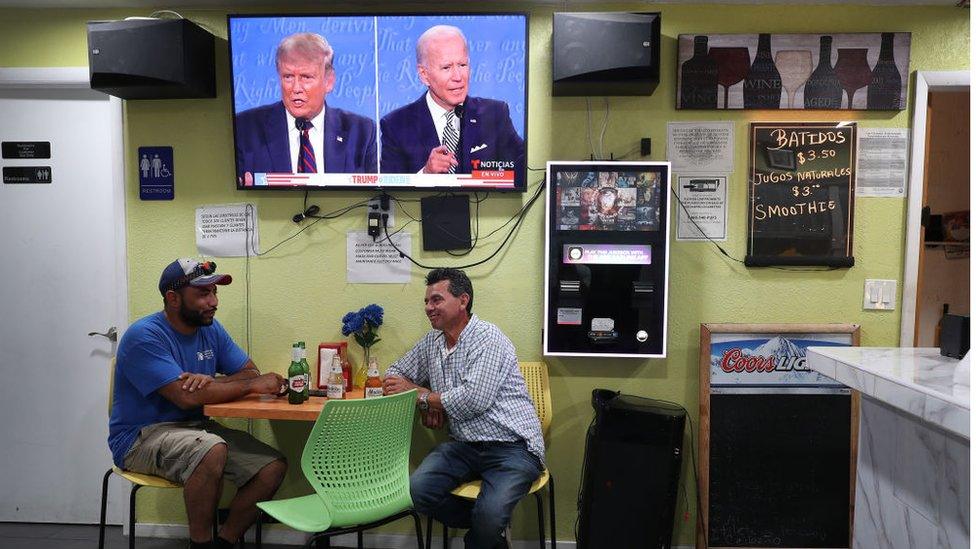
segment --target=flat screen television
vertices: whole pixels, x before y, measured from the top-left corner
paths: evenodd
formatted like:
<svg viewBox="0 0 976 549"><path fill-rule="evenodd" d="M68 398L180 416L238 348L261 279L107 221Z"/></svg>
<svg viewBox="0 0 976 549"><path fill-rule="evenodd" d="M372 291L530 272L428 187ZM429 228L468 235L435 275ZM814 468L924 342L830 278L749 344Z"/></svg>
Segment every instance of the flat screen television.
<svg viewBox="0 0 976 549"><path fill-rule="evenodd" d="M235 152L235 172L238 189L321 189L519 191L526 190L527 15L520 13L485 14L295 15L228 15L228 26Z"/></svg>

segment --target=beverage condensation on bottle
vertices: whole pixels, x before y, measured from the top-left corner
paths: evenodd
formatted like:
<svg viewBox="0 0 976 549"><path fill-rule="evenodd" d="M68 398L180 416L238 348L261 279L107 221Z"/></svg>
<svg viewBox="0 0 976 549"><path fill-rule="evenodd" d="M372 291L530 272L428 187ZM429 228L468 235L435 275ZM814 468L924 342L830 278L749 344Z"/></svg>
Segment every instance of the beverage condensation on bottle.
<svg viewBox="0 0 976 549"><path fill-rule="evenodd" d="M305 380L304 370L301 364L301 350L297 342L292 346L292 360L287 372L288 378L288 400L289 404L301 404L305 399L303 395L307 387Z"/></svg>
<svg viewBox="0 0 976 549"><path fill-rule="evenodd" d="M365 382L364 397L367 398L383 397L383 392L382 381L380 377L377 358L371 356L367 370L367 377Z"/></svg>
<svg viewBox="0 0 976 549"><path fill-rule="evenodd" d="M306 355L306 347L304 341L299 341L298 344L301 352L300 361L303 371L305 383L303 394L303 400L309 400L310 371L310 367Z"/></svg>
<svg viewBox="0 0 976 549"><path fill-rule="evenodd" d="M340 356L336 355L333 358L331 371L328 380L326 392L328 399L343 399L344 397L345 381L342 374L342 368Z"/></svg>

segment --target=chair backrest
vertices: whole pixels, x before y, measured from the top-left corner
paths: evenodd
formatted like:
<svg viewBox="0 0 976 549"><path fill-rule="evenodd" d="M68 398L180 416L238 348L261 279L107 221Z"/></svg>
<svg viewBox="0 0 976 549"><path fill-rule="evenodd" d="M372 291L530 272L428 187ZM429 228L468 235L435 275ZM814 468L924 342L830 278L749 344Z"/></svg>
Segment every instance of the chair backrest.
<svg viewBox="0 0 976 549"><path fill-rule="evenodd" d="M323 501L333 519L332 526L339 527L367 523L387 517L412 506L409 490L409 455L415 411L416 389L401 394L369 399L341 400L330 400L326 402L310 433L302 455L301 466L306 478Z"/></svg>
<svg viewBox="0 0 976 549"><path fill-rule="evenodd" d="M543 362L520 362L519 366L526 383L529 394L532 399L541 423L543 435L547 437L552 417L552 406L548 370L547 365Z"/></svg>
<svg viewBox="0 0 976 549"><path fill-rule="evenodd" d="M110 418L112 414L113 401L114 397L114 379L116 367L116 357L113 356L110 362L109 384L108 391L108 414Z"/></svg>

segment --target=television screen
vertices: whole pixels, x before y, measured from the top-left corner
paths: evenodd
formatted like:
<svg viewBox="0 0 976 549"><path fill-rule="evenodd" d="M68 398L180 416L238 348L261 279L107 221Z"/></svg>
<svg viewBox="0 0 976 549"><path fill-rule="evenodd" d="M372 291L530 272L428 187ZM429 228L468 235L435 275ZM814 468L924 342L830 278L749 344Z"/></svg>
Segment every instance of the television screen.
<svg viewBox="0 0 976 549"><path fill-rule="evenodd" d="M399 189L526 190L527 15L507 14L379 15L228 15L228 25L237 187L241 189Z"/></svg>
<svg viewBox="0 0 976 549"><path fill-rule="evenodd" d="M597 171L578 171L574 166L553 169L557 187L556 196L559 209L557 221L559 230L586 231L656 231L660 229L661 173L655 170Z"/></svg>

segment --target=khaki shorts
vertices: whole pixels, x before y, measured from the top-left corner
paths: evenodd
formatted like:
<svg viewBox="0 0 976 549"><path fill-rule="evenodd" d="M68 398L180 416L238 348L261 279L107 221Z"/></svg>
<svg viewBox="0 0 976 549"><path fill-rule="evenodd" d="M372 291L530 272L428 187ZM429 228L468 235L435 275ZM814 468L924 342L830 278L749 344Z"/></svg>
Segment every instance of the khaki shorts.
<svg viewBox="0 0 976 549"><path fill-rule="evenodd" d="M243 486L260 470L274 460L286 460L281 453L245 432L228 428L212 420L185 421L153 424L142 428L136 441L124 458L124 468L130 471L155 475L182 484L186 482L202 459L215 445L223 443L227 445L227 459L223 475L238 487Z"/></svg>

